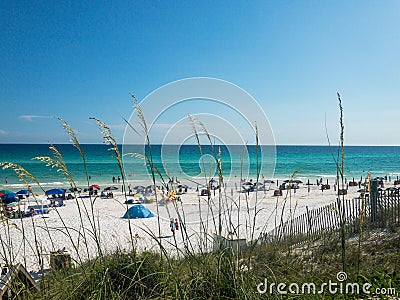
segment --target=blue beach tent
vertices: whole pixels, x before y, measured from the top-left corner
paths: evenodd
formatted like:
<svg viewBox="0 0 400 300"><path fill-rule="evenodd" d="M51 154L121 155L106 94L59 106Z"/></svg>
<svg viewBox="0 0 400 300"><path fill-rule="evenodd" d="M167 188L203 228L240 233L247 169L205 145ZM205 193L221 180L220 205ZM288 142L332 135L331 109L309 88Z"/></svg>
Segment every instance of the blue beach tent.
<svg viewBox="0 0 400 300"><path fill-rule="evenodd" d="M154 214L147 208L141 204L136 204L129 208L123 217L124 218L136 219L137 218L149 218L154 217Z"/></svg>

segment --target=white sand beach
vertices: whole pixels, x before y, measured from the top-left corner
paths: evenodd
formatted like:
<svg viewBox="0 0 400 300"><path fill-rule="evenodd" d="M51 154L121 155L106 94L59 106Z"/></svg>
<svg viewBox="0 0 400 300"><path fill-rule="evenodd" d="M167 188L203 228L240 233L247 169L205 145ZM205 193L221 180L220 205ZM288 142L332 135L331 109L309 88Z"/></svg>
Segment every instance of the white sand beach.
<svg viewBox="0 0 400 300"><path fill-rule="evenodd" d="M125 213L128 205L124 204L125 198L121 192L115 193L113 199L94 198L93 213L89 198L65 200L64 206L50 209L50 213L21 219L10 219L8 228L2 225L3 248L8 246L6 236L10 236L9 243L12 249L12 254L4 248L0 251L14 262L24 263L29 271L37 271L40 267L37 252L42 253L44 269L49 268L49 257L50 251L64 248L71 252L73 260L77 263L96 256L99 252L93 237L93 222L97 230L103 252L109 253L117 249L132 250L132 242L129 226L130 221L134 248L141 250L158 250L157 240L172 254L179 253L175 249L184 250L185 244L192 251L211 251L212 247L211 237L218 232L219 206L222 210L221 221L223 227L222 233L225 237L231 232L235 232L235 237L244 238L249 241L258 237L260 233L271 230L279 223L283 206L285 220L291 214L295 216L304 213L307 206L311 209L334 202L337 197L332 185L330 190L321 191L319 186L311 184L309 192L307 184L300 184L297 190L283 190L283 196L273 196L276 186L271 186L268 190L251 193L239 193L233 188L226 188L220 204L218 191L212 194L209 206L207 196L199 196L195 188L190 188L187 193L181 195L179 201L157 206L155 202L143 204L154 213L154 217L130 220L121 218ZM171 218L178 218L181 222L174 239L169 226ZM349 187L347 199L352 199L359 196L358 187ZM208 245L204 243L204 230L210 239ZM184 243L185 234L191 238ZM254 220L254 211L258 212ZM182 231L186 227L186 233ZM78 205L82 216L80 216Z"/></svg>

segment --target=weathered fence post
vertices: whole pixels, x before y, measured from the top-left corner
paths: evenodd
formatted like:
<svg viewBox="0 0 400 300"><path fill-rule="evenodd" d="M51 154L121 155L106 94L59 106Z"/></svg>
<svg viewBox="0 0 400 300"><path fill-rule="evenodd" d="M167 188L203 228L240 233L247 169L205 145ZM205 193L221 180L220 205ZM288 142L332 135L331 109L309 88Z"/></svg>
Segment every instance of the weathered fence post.
<svg viewBox="0 0 400 300"><path fill-rule="evenodd" d="M308 206L306 206L307 224L308 222L308 234L311 235L312 229L311 217L310 216Z"/></svg>
<svg viewBox="0 0 400 300"><path fill-rule="evenodd" d="M372 180L371 183L370 201L371 205L371 222L376 222L377 207L378 193L378 181L376 180Z"/></svg>

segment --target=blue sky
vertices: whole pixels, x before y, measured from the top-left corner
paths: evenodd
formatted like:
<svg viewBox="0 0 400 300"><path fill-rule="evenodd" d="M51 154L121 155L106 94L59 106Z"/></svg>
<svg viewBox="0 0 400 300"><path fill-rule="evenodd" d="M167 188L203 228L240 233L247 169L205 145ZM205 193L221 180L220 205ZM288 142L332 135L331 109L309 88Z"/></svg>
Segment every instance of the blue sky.
<svg viewBox="0 0 400 300"><path fill-rule="evenodd" d="M353 145L400 145L400 120L398 116L400 88L400 1L218 1L109 1L5 1L0 2L0 84L1 94L0 143L26 143L67 142L67 137L53 116L60 116L67 120L77 132L82 143L101 143L97 128L88 118L95 116L110 124L120 142L124 133L122 117L129 118L133 110L129 92L133 92L139 100L161 86L176 80L197 76L219 78L234 83L252 95L259 103L269 120L278 144L327 144L325 133L325 115L331 139L335 142L338 136L338 109L336 91L341 93L345 109L346 143ZM197 113L198 105L187 105L169 112L177 118ZM154 137L157 142L161 137L159 131ZM162 122L168 122L168 113Z"/></svg>

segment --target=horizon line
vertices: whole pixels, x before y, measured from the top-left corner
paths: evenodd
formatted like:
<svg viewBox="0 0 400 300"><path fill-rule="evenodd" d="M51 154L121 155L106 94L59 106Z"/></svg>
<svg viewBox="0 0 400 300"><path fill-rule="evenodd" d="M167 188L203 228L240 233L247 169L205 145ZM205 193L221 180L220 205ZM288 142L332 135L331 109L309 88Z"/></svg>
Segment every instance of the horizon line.
<svg viewBox="0 0 400 300"><path fill-rule="evenodd" d="M324 146L339 147L340 145L316 144L274 144L276 145L268 144L261 144L258 146ZM348 144L343 147L353 146L364 147L400 147L400 145L383 145L373 144L369 145L363 144ZM0 143L0 145L49 145L49 143L19 143L12 142L8 143ZM198 144L161 144L155 143L150 146L162 146L160 145L169 146L198 146ZM243 144L213 144L213 146L244 146ZM80 143L80 145L103 145L108 146L104 143ZM144 146L146 143L140 144L124 144L118 143L119 146L125 145L136 146ZM71 143L51 143L57 145L74 145ZM246 146L256 146L256 144L250 143L252 144L247 143ZM212 145L206 144L201 144L201 146L210 146Z"/></svg>

